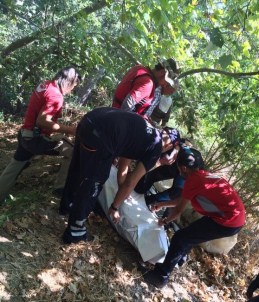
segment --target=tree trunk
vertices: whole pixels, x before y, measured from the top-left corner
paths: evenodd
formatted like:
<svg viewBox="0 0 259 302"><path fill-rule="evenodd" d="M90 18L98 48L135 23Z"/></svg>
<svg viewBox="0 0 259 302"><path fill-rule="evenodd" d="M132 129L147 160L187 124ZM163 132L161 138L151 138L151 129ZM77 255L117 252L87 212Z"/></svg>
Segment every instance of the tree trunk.
<svg viewBox="0 0 259 302"><path fill-rule="evenodd" d="M93 74L92 72L91 76L86 79L83 84L79 89L77 95L78 93L78 103L79 103L83 106L85 106L88 100L88 98L93 89L95 89L98 82L104 75L105 73L105 69L103 68L99 68L101 69L97 69Z"/></svg>

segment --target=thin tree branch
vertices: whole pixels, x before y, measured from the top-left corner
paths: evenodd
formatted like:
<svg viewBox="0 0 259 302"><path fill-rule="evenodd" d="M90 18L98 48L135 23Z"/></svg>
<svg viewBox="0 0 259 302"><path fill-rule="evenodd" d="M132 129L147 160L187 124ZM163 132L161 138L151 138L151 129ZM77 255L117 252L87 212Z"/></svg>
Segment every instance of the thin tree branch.
<svg viewBox="0 0 259 302"><path fill-rule="evenodd" d="M239 78L243 77L259 75L259 71L250 72L244 73L246 72L240 73L234 73L221 70L216 69L204 68L200 68L198 69L193 69L182 73L178 76L178 80L179 79L198 73L215 73L220 74L231 77L235 78Z"/></svg>
<svg viewBox="0 0 259 302"><path fill-rule="evenodd" d="M49 34L53 31L53 27L52 25L45 28L35 32L30 35L23 38L17 40L13 42L8 46L2 50L1 54L2 58L4 58L9 55L16 50L25 46L36 40L40 40L43 34ZM108 6L108 4L106 0L98 0L100 1L95 1L93 5L91 6L86 7L58 23L57 22L56 26L61 26L74 21L75 19L80 18L81 18L82 14L83 13L88 15L106 6Z"/></svg>

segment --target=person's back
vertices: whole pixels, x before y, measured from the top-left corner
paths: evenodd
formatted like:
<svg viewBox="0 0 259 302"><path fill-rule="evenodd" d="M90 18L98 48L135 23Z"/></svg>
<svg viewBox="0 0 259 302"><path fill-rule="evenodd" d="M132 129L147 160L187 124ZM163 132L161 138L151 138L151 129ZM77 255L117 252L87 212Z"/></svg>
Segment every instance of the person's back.
<svg viewBox="0 0 259 302"><path fill-rule="evenodd" d="M126 97L131 98L135 101L132 105L131 111L137 112L141 114L143 110L149 106L154 97L154 93L156 86L155 79L150 69L142 65L136 65L129 70L122 79L118 85L115 91L113 100L112 107L126 109L126 104L124 101ZM140 108L142 103L145 107ZM137 103L139 105L137 108Z"/></svg>
<svg viewBox="0 0 259 302"><path fill-rule="evenodd" d="M204 170L200 170L194 172L187 178L182 197L190 200L194 209L201 214L212 218L215 222L228 227L236 227L243 226L245 222L245 211L243 203L237 193L231 185L223 178Z"/></svg>
<svg viewBox="0 0 259 302"><path fill-rule="evenodd" d="M119 156L142 161L145 163L150 162L146 168L149 170L155 163L161 152L161 144L157 144L161 139L160 132L150 125L146 120L141 118L134 113L124 111L119 109L111 108L97 108L86 114L80 123L82 141L86 141L88 136L83 134L87 131L83 129L84 125L88 125L87 121L89 121L95 130L105 148L115 157ZM152 160L152 156L148 156L148 154L154 154L154 160Z"/></svg>
<svg viewBox="0 0 259 302"><path fill-rule="evenodd" d="M109 177L110 170L115 157L119 156L118 181L119 189L109 210L113 221L118 221L120 218L118 208L134 188L139 179L149 170L153 167L159 158L162 151L166 151L174 148L179 144L180 136L177 130L167 129L167 131L160 131L154 128L144 119L135 113L129 112L114 108L98 108L86 114L78 124L73 154L63 195L60 205L60 214L70 213L69 224L63 235L63 241L68 244L78 242L82 240L87 241L91 239L84 224L86 218L93 209L94 205L103 185ZM138 161L133 171L127 174L130 163L134 159Z"/></svg>
<svg viewBox="0 0 259 302"><path fill-rule="evenodd" d="M45 113L49 113L52 117L52 121L57 121L61 114L63 102L63 95L55 81L46 81L38 85L31 95L27 110L25 115L24 122L22 129L32 130L35 126L35 122L41 111L44 110ZM49 136L52 132L48 129L41 128L41 134L45 134Z"/></svg>

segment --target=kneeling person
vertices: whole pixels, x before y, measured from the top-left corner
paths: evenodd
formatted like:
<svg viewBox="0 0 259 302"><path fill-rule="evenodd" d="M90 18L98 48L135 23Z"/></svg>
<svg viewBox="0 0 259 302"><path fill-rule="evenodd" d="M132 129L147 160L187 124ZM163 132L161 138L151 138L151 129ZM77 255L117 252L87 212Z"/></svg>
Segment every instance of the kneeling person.
<svg viewBox="0 0 259 302"><path fill-rule="evenodd" d="M192 207L199 213L205 216L192 223L187 227L177 231L171 240L168 252L163 263L156 263L154 270L144 273L144 279L149 283L157 287L162 287L166 284L173 269L191 249L201 243L212 240L235 235L240 231L245 222L245 211L243 203L237 193L226 180L216 175L204 170L199 170L197 156L188 148L184 148L179 151L177 158L177 164L181 175L186 179L180 200L176 200L171 202L165 202L163 206L174 206L176 210L171 213L173 214L159 223L165 224L175 219L183 212L188 202L191 202Z"/></svg>

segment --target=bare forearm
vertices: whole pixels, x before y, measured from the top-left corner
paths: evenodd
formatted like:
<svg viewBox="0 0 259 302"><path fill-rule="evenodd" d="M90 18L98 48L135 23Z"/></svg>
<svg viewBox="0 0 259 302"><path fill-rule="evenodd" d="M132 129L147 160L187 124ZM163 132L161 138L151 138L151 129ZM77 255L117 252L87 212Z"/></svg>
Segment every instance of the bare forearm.
<svg viewBox="0 0 259 302"><path fill-rule="evenodd" d="M161 219L160 218L158 224L160 225L164 225L169 223L170 222L175 220L184 210L186 206L189 201L186 199L178 198L177 200L177 204L174 208L170 209L169 216Z"/></svg>
<svg viewBox="0 0 259 302"><path fill-rule="evenodd" d="M167 221L168 219L168 222L175 220L175 219L179 217L178 216L182 214L185 209L187 204L189 201L185 199L180 198L176 199L177 203L177 205L171 210L169 215L168 216Z"/></svg>
<svg viewBox="0 0 259 302"><path fill-rule="evenodd" d="M168 201L160 202L156 203L151 206L152 211L158 211L163 208L168 207L176 207L179 202L179 198L177 199L176 199Z"/></svg>
<svg viewBox="0 0 259 302"><path fill-rule="evenodd" d="M76 126L72 126L62 125L64 124L53 123L52 127L52 131L55 132L60 133L64 133L70 135L75 135L76 130Z"/></svg>
<svg viewBox="0 0 259 302"><path fill-rule="evenodd" d="M118 191L116 195L113 203L115 207L119 207L124 200L128 198L128 197L134 189L136 185L143 175L145 175L146 171L145 167L144 166L140 161L134 170L134 171L128 174L125 180L121 186L120 186Z"/></svg>
<svg viewBox="0 0 259 302"><path fill-rule="evenodd" d="M175 220L180 216L181 212L175 208L171 210L174 210L172 211L170 211L169 215L168 216L167 218L166 216L166 223L168 223Z"/></svg>
<svg viewBox="0 0 259 302"><path fill-rule="evenodd" d="M41 128L44 128L52 132L57 133L64 133L70 135L75 135L76 127L77 126L69 126L61 124L51 121L37 121L37 126Z"/></svg>
<svg viewBox="0 0 259 302"><path fill-rule="evenodd" d="M118 185L120 186L124 183L128 173L129 169L129 165L131 161L130 159L120 158L118 162L118 166L117 179Z"/></svg>
<svg viewBox="0 0 259 302"><path fill-rule="evenodd" d="M128 182L126 180L120 187L114 199L113 204L116 208L119 208L123 201L128 198L128 197L133 190L134 189L134 185L126 183Z"/></svg>
<svg viewBox="0 0 259 302"><path fill-rule="evenodd" d="M120 186L112 204L108 211L108 212L112 219L114 223L118 223L120 219L120 216L118 210L123 201L128 198L130 194L133 190L140 179L146 172L146 170L143 164L144 163L139 162L134 170L134 171L127 175L127 176L124 182ZM123 163L126 163L125 159Z"/></svg>

